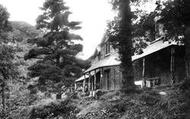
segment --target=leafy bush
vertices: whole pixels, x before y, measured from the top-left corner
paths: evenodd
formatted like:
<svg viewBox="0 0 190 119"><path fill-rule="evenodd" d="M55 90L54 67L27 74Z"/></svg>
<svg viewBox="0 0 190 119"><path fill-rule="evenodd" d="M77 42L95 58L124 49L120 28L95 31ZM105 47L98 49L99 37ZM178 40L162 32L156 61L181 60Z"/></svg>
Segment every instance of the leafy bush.
<svg viewBox="0 0 190 119"><path fill-rule="evenodd" d="M75 116L78 110L77 109L74 105L71 104L71 100L69 98L65 100L58 100L50 101L49 103L45 104L40 104L32 107L30 114L30 118L28 119L38 119L36 118L48 119L60 116L65 119L67 119L72 118L72 119L76 118Z"/></svg>

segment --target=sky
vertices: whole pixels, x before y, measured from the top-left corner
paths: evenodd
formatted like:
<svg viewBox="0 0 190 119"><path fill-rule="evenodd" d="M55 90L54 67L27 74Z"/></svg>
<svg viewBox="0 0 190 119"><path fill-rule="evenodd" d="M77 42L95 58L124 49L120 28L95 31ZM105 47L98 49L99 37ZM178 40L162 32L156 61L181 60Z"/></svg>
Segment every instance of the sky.
<svg viewBox="0 0 190 119"><path fill-rule="evenodd" d="M106 24L107 26L107 21L113 19L114 13L111 8L112 8L111 4L108 3L108 0L63 0L65 1L67 6L69 6L72 13L70 16L69 20L76 21L81 21L82 23L81 22L82 29L81 29L75 32L83 37L83 41L81 42L83 45L83 52L79 54L82 59L86 59L91 56L94 52L94 51L97 46L101 41L105 32ZM10 21L24 21L32 25L35 25L35 23L37 16L41 14L43 12L38 8L41 7L43 3L46 0L0 0L0 4L7 8L7 9L10 14Z"/></svg>

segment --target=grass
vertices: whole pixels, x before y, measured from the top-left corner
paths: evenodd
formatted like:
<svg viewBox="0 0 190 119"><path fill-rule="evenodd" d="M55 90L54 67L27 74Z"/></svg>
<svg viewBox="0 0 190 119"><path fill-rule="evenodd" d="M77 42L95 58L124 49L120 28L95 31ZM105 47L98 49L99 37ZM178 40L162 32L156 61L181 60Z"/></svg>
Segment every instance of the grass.
<svg viewBox="0 0 190 119"><path fill-rule="evenodd" d="M77 115L77 118L82 119L186 119L186 109L188 108L186 98L182 90L181 90L178 85L177 87L166 86L162 88L151 89L142 91L140 92L142 93L133 93L127 94L127 95L117 91L112 91L100 96L99 100L93 100L95 99L87 100L88 99L83 100L83 103L77 105L80 107L83 107L80 105L85 105Z"/></svg>

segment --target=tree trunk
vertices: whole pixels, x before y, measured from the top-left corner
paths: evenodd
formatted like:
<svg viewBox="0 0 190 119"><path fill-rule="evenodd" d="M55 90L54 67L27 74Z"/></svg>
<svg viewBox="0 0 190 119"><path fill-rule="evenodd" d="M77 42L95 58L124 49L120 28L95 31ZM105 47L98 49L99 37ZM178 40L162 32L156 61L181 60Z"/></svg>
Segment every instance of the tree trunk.
<svg viewBox="0 0 190 119"><path fill-rule="evenodd" d="M146 65L146 60L144 56L143 61L143 65L142 69L143 67L142 72L143 83L142 87L145 88L146 86L145 71L146 68L145 63Z"/></svg>
<svg viewBox="0 0 190 119"><path fill-rule="evenodd" d="M56 59L56 66L58 66L59 68L60 62L60 56L57 56Z"/></svg>
<svg viewBox="0 0 190 119"><path fill-rule="evenodd" d="M1 75L4 76L0 78L2 78L2 82L1 86L2 90L2 119L5 119L5 80L7 80L5 72L4 73L5 69L3 69L4 71L1 71Z"/></svg>
<svg viewBox="0 0 190 119"><path fill-rule="evenodd" d="M185 41L184 39L185 45L185 55L186 69L186 79L190 80L190 26L188 26L185 31Z"/></svg>
<svg viewBox="0 0 190 119"><path fill-rule="evenodd" d="M171 80L171 85L172 85L176 82L175 79L175 65L174 67L175 63L175 55L174 57L175 52L175 48L173 46L171 49L171 53L170 66Z"/></svg>
<svg viewBox="0 0 190 119"><path fill-rule="evenodd" d="M5 85L3 81L1 86L2 88L2 107L3 105L2 110L2 119L5 119L5 97L4 92L5 90L4 89Z"/></svg>
<svg viewBox="0 0 190 119"><path fill-rule="evenodd" d="M131 21L132 16L130 6L130 0L120 0L119 9L119 14L121 18L119 25L120 29L119 34L119 49L120 59L122 63L121 64L122 73L123 77L122 81L123 85L122 87L122 91L127 92L135 89L134 80L134 75L132 61L132 57L131 59L132 53L132 37L131 32L132 28Z"/></svg>

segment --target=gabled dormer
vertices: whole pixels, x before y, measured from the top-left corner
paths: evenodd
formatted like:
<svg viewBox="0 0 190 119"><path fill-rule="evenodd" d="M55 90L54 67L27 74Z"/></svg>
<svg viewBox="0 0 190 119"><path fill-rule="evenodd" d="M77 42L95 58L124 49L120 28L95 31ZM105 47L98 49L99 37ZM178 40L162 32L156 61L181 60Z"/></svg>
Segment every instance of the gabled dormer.
<svg viewBox="0 0 190 119"><path fill-rule="evenodd" d="M107 39L109 38L104 37L102 41L99 46L100 46L100 50L101 58L99 59L103 59L115 53L116 51L112 46L111 42Z"/></svg>

